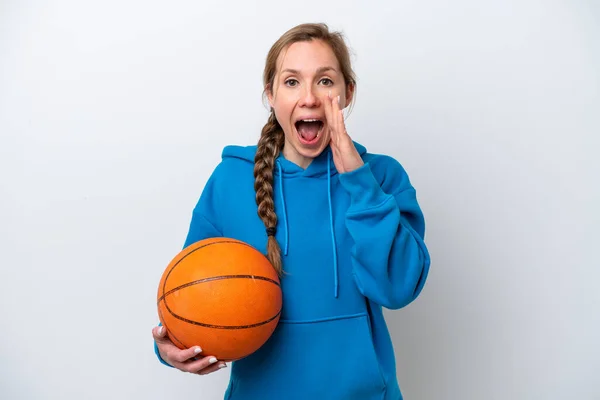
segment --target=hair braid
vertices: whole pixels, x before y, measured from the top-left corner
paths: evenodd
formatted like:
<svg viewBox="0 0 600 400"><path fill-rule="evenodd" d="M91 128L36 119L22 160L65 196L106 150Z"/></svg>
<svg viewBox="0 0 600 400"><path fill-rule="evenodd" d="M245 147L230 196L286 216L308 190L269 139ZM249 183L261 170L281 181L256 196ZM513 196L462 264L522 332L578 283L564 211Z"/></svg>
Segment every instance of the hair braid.
<svg viewBox="0 0 600 400"><path fill-rule="evenodd" d="M275 228L277 224L277 216L275 212L273 194L273 173L275 161L284 145L284 133L276 118L273 111L263 129L258 144L255 159L254 173L255 181L254 186L256 193L256 202L258 206L258 214L266 228ZM274 235L269 235L267 246L267 257L280 277L283 272L280 247Z"/></svg>

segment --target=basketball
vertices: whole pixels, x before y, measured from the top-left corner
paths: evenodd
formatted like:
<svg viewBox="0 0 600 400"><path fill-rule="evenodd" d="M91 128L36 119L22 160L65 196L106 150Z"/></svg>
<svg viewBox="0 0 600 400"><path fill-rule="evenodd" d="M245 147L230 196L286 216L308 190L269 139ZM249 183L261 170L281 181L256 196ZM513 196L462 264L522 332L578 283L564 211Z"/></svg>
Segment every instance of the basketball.
<svg viewBox="0 0 600 400"><path fill-rule="evenodd" d="M169 263L160 280L157 298L159 320L167 330L169 339L179 348L184 349L200 345L204 355L211 355L222 361L233 361L246 357L260 348L272 334L279 321L282 304L282 296L279 277L267 258L255 248L241 241L228 238L210 238L195 243L185 248Z"/></svg>

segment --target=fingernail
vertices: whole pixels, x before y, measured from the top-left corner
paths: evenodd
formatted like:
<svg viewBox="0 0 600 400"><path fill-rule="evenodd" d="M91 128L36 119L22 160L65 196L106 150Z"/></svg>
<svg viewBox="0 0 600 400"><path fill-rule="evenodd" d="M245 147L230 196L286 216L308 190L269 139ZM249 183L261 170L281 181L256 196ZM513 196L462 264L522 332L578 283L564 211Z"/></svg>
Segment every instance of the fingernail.
<svg viewBox="0 0 600 400"><path fill-rule="evenodd" d="M220 369L227 367L227 365L225 364L220 364L219 366L219 370Z"/></svg>
<svg viewBox="0 0 600 400"><path fill-rule="evenodd" d="M161 335L163 334L164 328L162 325L160 328L159 326L158 334Z"/></svg>
<svg viewBox="0 0 600 400"><path fill-rule="evenodd" d="M338 95L337 100L338 106L340 103L340 95Z"/></svg>
<svg viewBox="0 0 600 400"><path fill-rule="evenodd" d="M329 90L328 95L328 96L331 100L331 90Z"/></svg>
<svg viewBox="0 0 600 400"><path fill-rule="evenodd" d="M218 360L214 357L212 357L209 359L209 363L212 364L216 363L217 361Z"/></svg>
<svg viewBox="0 0 600 400"><path fill-rule="evenodd" d="M194 349L194 353L197 354L201 352L203 350L199 347L197 347Z"/></svg>

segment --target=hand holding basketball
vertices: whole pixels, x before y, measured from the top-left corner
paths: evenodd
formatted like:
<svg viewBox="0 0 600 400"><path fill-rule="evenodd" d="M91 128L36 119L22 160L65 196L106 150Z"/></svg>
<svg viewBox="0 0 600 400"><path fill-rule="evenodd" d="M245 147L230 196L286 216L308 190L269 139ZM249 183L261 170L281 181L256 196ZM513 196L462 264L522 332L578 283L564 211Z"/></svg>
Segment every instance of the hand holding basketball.
<svg viewBox="0 0 600 400"><path fill-rule="evenodd" d="M170 341L166 335L166 329L163 327L156 327L151 331L156 342L161 358L170 365L182 371L201 375L205 375L216 371L227 366L224 362L219 362L214 356L199 356L201 349L197 346L187 349L181 350Z"/></svg>
<svg viewBox="0 0 600 400"><path fill-rule="evenodd" d="M282 308L282 293L278 275L264 254L248 244L239 240L219 237L201 240L186 247L175 256L163 272L157 292L157 310L160 321L166 332L167 346L164 350L166 356L179 363L193 356L191 348L201 346L204 354L216 357L221 362L237 361L257 351L270 338L278 323ZM187 352L178 353L171 345Z"/></svg>

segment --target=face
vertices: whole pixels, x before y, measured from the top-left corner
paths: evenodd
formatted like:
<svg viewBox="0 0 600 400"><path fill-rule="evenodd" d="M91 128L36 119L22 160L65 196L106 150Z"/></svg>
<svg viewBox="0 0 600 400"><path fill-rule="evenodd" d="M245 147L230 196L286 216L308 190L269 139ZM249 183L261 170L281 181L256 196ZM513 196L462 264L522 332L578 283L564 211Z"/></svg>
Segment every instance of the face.
<svg viewBox="0 0 600 400"><path fill-rule="evenodd" d="M304 168L328 146L330 139L330 134L325 114L324 102L328 100L328 93L331 92L331 98L340 96L340 107L345 108L350 103L354 88L347 87L340 69L339 63L330 47L322 41L313 40L309 42L298 42L291 45L279 55L277 62L277 69L272 88L267 88L269 102L274 111L275 115L285 134L285 142L283 154L288 160ZM310 123L302 122L306 120L314 121ZM314 137L314 131L319 132Z"/></svg>

